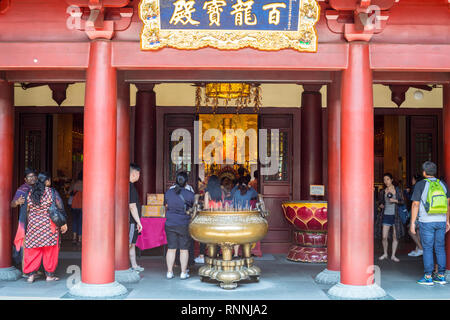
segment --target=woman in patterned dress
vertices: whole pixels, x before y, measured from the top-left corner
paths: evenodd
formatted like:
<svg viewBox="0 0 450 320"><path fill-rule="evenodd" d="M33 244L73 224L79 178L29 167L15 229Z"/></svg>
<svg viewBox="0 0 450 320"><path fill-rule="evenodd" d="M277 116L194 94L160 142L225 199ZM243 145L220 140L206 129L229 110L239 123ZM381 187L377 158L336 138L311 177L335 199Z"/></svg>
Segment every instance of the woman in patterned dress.
<svg viewBox="0 0 450 320"><path fill-rule="evenodd" d="M50 219L49 212L53 199L52 194L52 190L54 190L57 208L64 209L62 200L56 190L50 187L51 183L50 176L44 173L39 173L37 182L33 187L27 198L27 224L25 236L25 240L23 264L23 272L30 275L27 281L31 283L34 281L36 272L39 270L42 259L44 267L47 281L54 281L59 280L54 273L58 264L59 244L59 228L64 234L67 230L67 225L58 228Z"/></svg>

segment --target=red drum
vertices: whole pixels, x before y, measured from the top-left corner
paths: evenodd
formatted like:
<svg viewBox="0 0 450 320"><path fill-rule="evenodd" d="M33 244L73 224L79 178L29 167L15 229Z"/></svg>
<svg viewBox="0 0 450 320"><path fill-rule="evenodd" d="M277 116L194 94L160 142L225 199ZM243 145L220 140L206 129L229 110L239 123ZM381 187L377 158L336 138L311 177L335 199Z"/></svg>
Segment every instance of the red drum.
<svg viewBox="0 0 450 320"><path fill-rule="evenodd" d="M289 250L287 259L295 261L314 263L323 263L327 262L327 201L289 201L282 203L282 207L285 218L291 223L294 228L294 242Z"/></svg>

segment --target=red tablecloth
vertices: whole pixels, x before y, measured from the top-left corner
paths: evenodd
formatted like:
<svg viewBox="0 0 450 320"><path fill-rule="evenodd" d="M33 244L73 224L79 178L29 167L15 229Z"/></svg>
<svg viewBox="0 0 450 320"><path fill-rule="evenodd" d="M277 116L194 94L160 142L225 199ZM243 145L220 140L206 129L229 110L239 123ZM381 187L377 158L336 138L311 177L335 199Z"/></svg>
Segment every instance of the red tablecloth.
<svg viewBox="0 0 450 320"><path fill-rule="evenodd" d="M143 250L158 247L167 244L166 236L164 227L165 225L166 218L146 218L142 217L141 222L143 229L140 236L138 236L136 245L139 249Z"/></svg>

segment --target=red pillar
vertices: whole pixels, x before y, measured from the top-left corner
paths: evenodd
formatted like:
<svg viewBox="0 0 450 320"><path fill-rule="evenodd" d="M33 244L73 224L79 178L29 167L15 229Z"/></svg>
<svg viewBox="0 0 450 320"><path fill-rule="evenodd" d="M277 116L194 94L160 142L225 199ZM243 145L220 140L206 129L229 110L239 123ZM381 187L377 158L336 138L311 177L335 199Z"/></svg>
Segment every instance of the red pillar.
<svg viewBox="0 0 450 320"><path fill-rule="evenodd" d="M367 270L369 266L373 265L373 206L374 152L373 148L374 138L373 91L372 86L372 72L370 68L368 43L349 43L349 62L348 69L342 72L341 146L341 199L341 283L348 285L367 285L368 275Z"/></svg>
<svg viewBox="0 0 450 320"><path fill-rule="evenodd" d="M114 229L115 208L116 142L116 100L117 96L116 71L111 65L111 42L102 40L91 41L89 60L87 72L84 117L84 159L83 170L84 174L83 181L83 217L82 262L82 282L86 284L106 284L114 282L115 252L114 246L115 242Z"/></svg>
<svg viewBox="0 0 450 320"><path fill-rule="evenodd" d="M14 147L14 131L13 126L14 122L13 107L13 85L0 79L0 183L0 269L4 268L8 268L12 266L11 252L12 248L11 233L11 210L10 206L12 190Z"/></svg>
<svg viewBox="0 0 450 320"><path fill-rule="evenodd" d="M340 187L340 126L341 100L340 96L341 84L340 73L335 72L333 75L333 82L327 86L327 103L328 143L327 147L328 173L328 195L327 218L327 268L316 276L315 281L322 284L337 284L340 280Z"/></svg>
<svg viewBox="0 0 450 320"><path fill-rule="evenodd" d="M136 95L135 124L135 163L141 167L141 172L139 181L136 184L142 203L146 203L147 193L156 193L156 105L156 98L155 93L153 90L155 84L136 84L138 91Z"/></svg>
<svg viewBox="0 0 450 320"><path fill-rule="evenodd" d="M348 68L342 71L341 108L341 229L340 283L328 290L330 295L342 297L361 298L379 298L387 294L374 282L373 262L374 247L373 243L374 213L373 185L374 171L374 125L372 75L370 67L369 44L364 42L353 42L349 44Z"/></svg>
<svg viewBox="0 0 450 320"><path fill-rule="evenodd" d="M331 271L340 271L340 216L341 206L340 181L341 177L340 172L340 158L341 154L340 149L340 144L341 130L340 126L341 116L341 83L340 74L336 73L332 83L328 85L327 90L328 127L328 210L328 242L327 240L328 254L327 269Z"/></svg>
<svg viewBox="0 0 450 320"><path fill-rule="evenodd" d="M130 96L130 91L129 84L124 82L124 78L119 75L117 85L117 136L116 159L116 180L115 203L115 271L127 270L130 268L129 251L129 174L130 152Z"/></svg>
<svg viewBox="0 0 450 320"><path fill-rule="evenodd" d="M303 85L304 91L302 94L301 111L301 152L302 156L301 173L301 200L312 200L310 193L310 185L321 185L323 181L322 168L322 99L320 91L321 85Z"/></svg>
<svg viewBox="0 0 450 320"><path fill-rule="evenodd" d="M448 183L450 183L450 85L446 83L443 87L443 117L444 139L444 169L446 181ZM450 232L447 232L446 237L446 259L447 278L450 273Z"/></svg>

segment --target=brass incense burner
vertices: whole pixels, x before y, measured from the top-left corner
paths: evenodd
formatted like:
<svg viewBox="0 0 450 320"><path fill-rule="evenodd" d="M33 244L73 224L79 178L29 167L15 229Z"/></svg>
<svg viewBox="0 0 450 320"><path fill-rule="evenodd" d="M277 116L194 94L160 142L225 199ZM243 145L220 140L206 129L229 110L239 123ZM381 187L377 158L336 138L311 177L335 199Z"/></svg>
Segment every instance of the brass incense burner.
<svg viewBox="0 0 450 320"><path fill-rule="evenodd" d="M189 229L192 238L199 242L207 244L207 255L205 258L205 265L199 269L199 275L202 281L209 280L215 280L220 282L220 286L224 289L233 289L237 287L237 282L244 280L259 281L259 277L261 273L261 269L254 265L254 260L251 255L251 250L252 244L264 238L268 230L268 224L265 218L269 215L266 210L261 196L259 196L259 201L256 206L256 210L227 210L221 209L220 211L208 210L200 210L197 198L194 207L193 217L190 224ZM243 257L233 258L233 249L234 245L242 245L242 249ZM222 255L218 256L218 247L220 247Z"/></svg>

